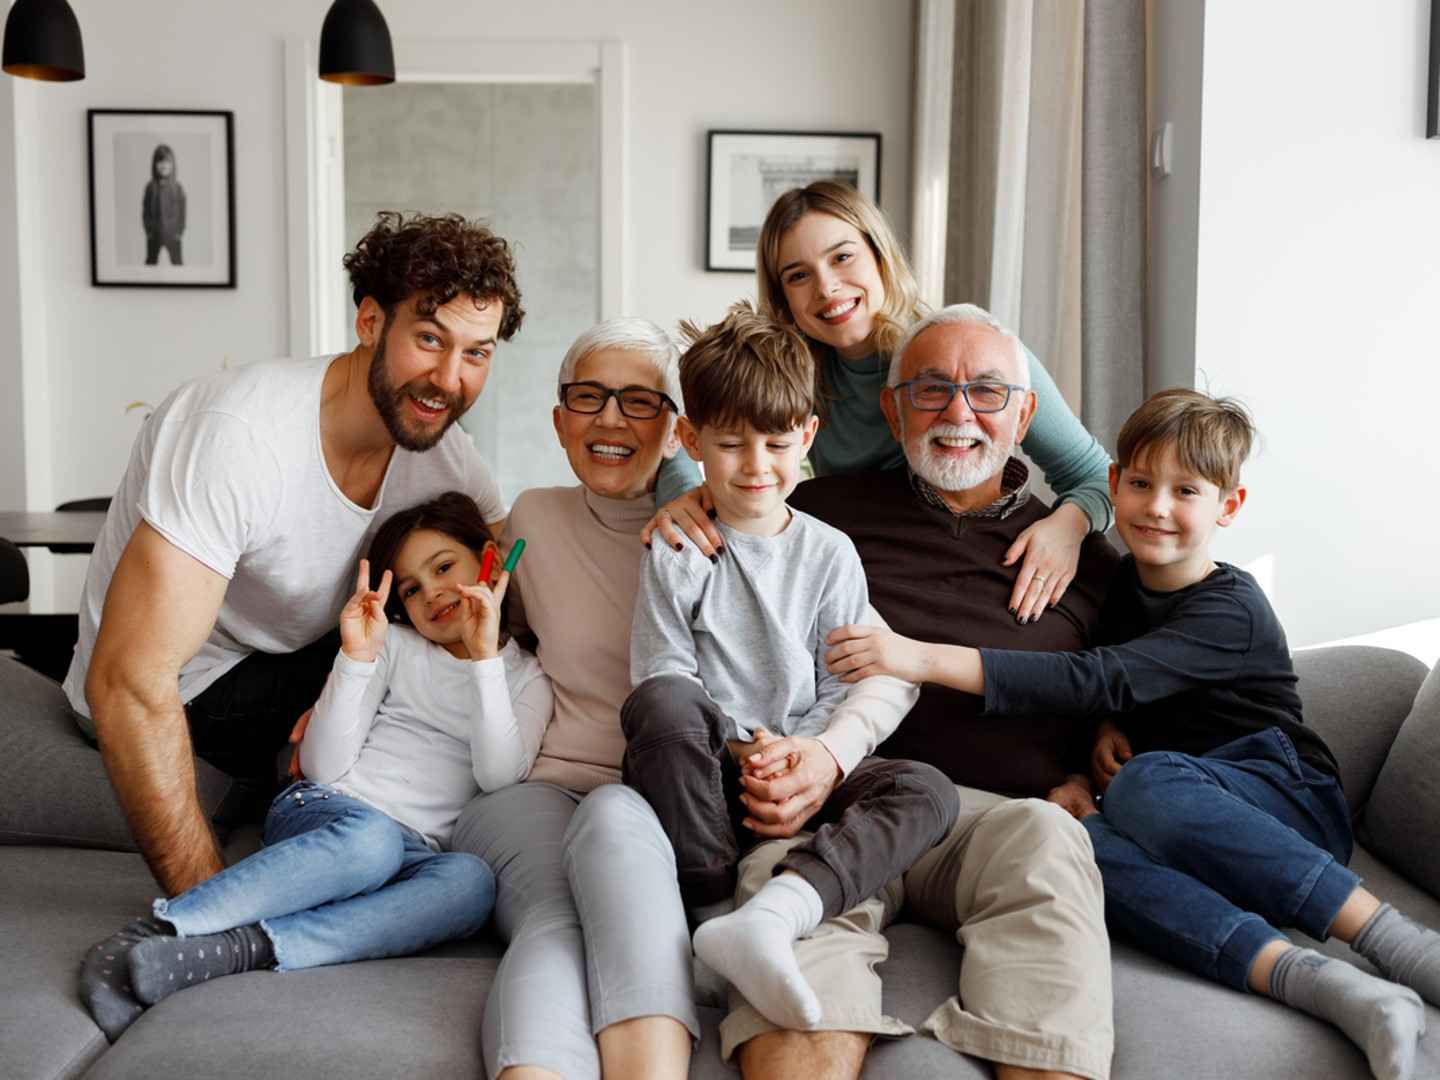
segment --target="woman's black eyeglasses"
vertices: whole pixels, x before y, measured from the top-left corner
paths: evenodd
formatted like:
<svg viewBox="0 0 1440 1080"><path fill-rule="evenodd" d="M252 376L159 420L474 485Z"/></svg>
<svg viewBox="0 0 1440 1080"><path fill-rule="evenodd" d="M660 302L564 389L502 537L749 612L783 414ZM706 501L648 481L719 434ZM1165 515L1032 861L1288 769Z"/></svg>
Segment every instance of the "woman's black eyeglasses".
<svg viewBox="0 0 1440 1080"><path fill-rule="evenodd" d="M624 416L634 419L655 419L668 407L678 413L679 409L675 402L663 392L645 387L631 386L615 389L593 381L569 382L560 386L560 401L567 410L582 414L601 414L612 395L616 400L619 410Z"/></svg>

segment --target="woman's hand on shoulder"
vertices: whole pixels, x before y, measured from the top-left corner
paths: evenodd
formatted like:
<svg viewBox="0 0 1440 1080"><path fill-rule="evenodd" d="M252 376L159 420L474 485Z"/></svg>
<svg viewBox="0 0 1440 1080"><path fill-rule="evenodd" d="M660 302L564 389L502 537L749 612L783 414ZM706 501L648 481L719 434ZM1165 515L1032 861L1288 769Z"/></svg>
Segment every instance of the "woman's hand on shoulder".
<svg viewBox="0 0 1440 1080"><path fill-rule="evenodd" d="M683 540L687 538L708 558L723 550L723 540L714 522L713 501L705 484L688 491L658 511L641 532L641 539L647 547L651 546L655 532L659 534L661 540L678 551L683 550Z"/></svg>
<svg viewBox="0 0 1440 1080"><path fill-rule="evenodd" d="M388 569L383 573L379 590L371 590L368 559L360 559L356 589L342 610L339 622L342 652L350 659L364 663L374 661L380 653L388 625L385 610L392 582L392 572Z"/></svg>
<svg viewBox="0 0 1440 1080"><path fill-rule="evenodd" d="M1089 518L1078 506L1067 502L1059 505L1049 515L1023 530L1007 551L1002 563L1008 566L1023 558L1009 602L1009 610L1021 624L1037 620L1046 608L1057 605L1076 574L1082 544L1092 528Z"/></svg>

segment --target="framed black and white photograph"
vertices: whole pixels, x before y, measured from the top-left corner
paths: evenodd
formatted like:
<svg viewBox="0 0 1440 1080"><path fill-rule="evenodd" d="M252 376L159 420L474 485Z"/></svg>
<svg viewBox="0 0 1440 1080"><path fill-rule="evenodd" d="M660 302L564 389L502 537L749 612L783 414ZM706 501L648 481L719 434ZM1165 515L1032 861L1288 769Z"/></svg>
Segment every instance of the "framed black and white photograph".
<svg viewBox="0 0 1440 1080"><path fill-rule="evenodd" d="M233 113L228 111L95 110L87 112L89 152L92 284L98 286L235 288Z"/></svg>
<svg viewBox="0 0 1440 1080"><path fill-rule="evenodd" d="M824 178L849 184L878 204L880 193L881 134L877 133L843 133L712 130L708 132L707 235L706 270L754 272L755 248L763 221L772 204L783 192Z"/></svg>

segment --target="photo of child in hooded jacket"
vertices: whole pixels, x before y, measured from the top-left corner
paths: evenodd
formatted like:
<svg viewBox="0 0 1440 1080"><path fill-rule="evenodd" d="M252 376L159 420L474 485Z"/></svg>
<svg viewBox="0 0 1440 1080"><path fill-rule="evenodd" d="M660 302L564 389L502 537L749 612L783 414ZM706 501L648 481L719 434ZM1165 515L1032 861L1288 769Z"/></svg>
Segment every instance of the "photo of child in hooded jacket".
<svg viewBox="0 0 1440 1080"><path fill-rule="evenodd" d="M146 186L142 202L142 222L146 237L146 265L156 265L162 247L168 254L170 263L175 266L182 265L181 240L186 224L186 195L183 187L178 179L174 152L167 144L159 144L152 155L151 178Z"/></svg>

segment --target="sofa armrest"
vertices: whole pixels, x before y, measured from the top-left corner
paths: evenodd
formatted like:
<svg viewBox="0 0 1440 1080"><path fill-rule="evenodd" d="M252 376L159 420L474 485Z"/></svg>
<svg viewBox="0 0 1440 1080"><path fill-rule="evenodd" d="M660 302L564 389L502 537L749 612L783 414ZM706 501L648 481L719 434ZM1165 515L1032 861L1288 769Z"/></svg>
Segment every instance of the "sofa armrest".
<svg viewBox="0 0 1440 1080"><path fill-rule="evenodd" d="M1293 658L1304 708L1304 718L1327 743L1339 761L1343 787L1353 817L1358 814L1369 797L1376 778L1426 676L1425 664L1400 651L1368 646L1335 646L1297 652Z"/></svg>
<svg viewBox="0 0 1440 1080"><path fill-rule="evenodd" d="M1435 857L1440 848L1440 665L1436 666L1422 685L1376 780L1360 826L1360 836L1378 855L1435 896L1440 896L1440 861Z"/></svg>

